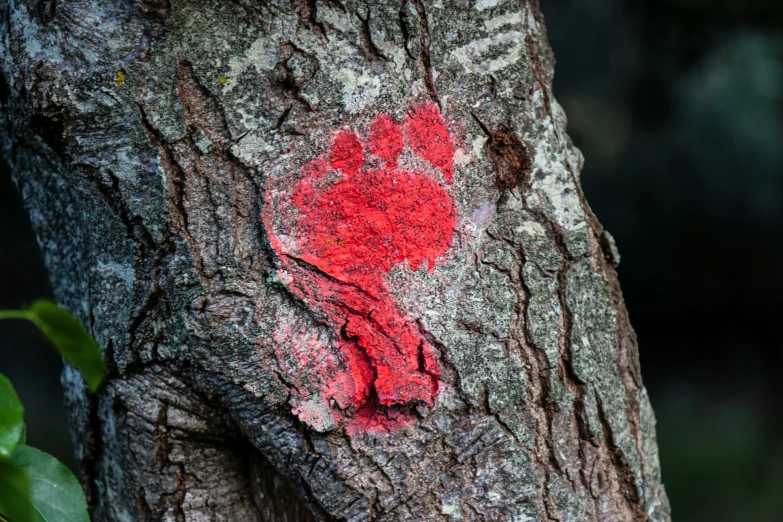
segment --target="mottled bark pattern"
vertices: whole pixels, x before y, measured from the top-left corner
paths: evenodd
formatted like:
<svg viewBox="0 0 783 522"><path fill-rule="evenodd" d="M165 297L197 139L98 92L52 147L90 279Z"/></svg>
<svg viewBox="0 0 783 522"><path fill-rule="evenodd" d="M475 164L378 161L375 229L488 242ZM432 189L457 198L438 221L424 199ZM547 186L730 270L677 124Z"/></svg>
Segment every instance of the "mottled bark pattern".
<svg viewBox="0 0 783 522"><path fill-rule="evenodd" d="M566 116L551 94L553 61L536 0L232 0L209 2L190 0L3 0L0 10L2 143L41 244L56 298L80 317L104 348L111 369L103 390L91 397L77 373L67 368L63 376L82 476L94 521L295 521L509 521L669 521L668 503L660 480L653 413L640 377L637 348L614 270L619 259L612 240L593 216L578 185L582 158L565 133ZM301 180L300 167L327 151L335 131L366 129L375 116L386 113L401 123L408 107L435 103L456 140L450 193L457 212L455 236L433 271L398 263L385 277L390 297L436 353L441 387L433 405L411 405L412 424L389 431L348 431L301 350L305 344L340 363L340 333L293 291L261 215ZM301 416L304 407L321 409L318 416ZM271 215L268 225L282 228L281 216Z"/></svg>

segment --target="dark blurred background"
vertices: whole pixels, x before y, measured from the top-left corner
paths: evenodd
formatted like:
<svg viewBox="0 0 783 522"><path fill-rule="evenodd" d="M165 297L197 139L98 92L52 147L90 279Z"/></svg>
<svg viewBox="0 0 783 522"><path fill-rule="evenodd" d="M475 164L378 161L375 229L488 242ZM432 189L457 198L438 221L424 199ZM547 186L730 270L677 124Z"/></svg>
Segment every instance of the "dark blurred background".
<svg viewBox="0 0 783 522"><path fill-rule="evenodd" d="M671 499L674 521L783 522L783 336L780 329L783 294L783 0L541 0L557 62L554 89L569 118L569 133L587 158L581 180L588 199L599 218L615 238L621 253L620 279L633 325L638 333L644 379L656 412L664 484Z"/></svg>
<svg viewBox="0 0 783 522"><path fill-rule="evenodd" d="M569 116L569 133L587 158L581 181L594 211L614 236L621 252L620 279L640 344L643 373L657 416L663 476L676 521L783 522L783 337L778 321L783 308L783 56L783 0L540 0L557 60L554 92ZM73 465L59 381L60 361L28 324L5 321L0 322L0 371L12 379L26 407L29 442ZM0 309L51 295L39 251L5 164L0 165Z"/></svg>

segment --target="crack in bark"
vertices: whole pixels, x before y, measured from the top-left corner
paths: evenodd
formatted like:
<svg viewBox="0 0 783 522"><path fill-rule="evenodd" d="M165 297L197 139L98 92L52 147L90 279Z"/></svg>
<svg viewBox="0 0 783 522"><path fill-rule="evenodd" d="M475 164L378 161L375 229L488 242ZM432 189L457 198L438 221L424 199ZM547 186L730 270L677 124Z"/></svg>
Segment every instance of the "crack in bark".
<svg viewBox="0 0 783 522"><path fill-rule="evenodd" d="M371 11L368 4L365 18L362 17L358 10L355 13L360 22L358 34L359 38L359 45L362 52L368 61L379 60L384 62L388 61L387 56L383 55L372 39L370 27L370 21Z"/></svg>
<svg viewBox="0 0 783 522"><path fill-rule="evenodd" d="M633 471L619 449L615 444L614 435L608 420L602 403L600 397L596 396L598 408L598 414L601 424L605 443L608 451L608 455L618 476L620 491L626 500L626 504L630 510L633 516L633 520L641 522L647 520L644 508L642 505Z"/></svg>
<svg viewBox="0 0 783 522"><path fill-rule="evenodd" d="M481 409L483 414L490 416L495 420L502 431L512 440L519 444L521 443L520 439L506 421L504 421L498 412L493 412L490 404L489 391L488 385L485 382L482 386L480 398Z"/></svg>
<svg viewBox="0 0 783 522"><path fill-rule="evenodd" d="M546 36L543 18L539 5L539 0L522 0L523 8L529 8L539 27L539 31L534 30L529 22L527 17L525 17L525 43L529 60L542 92L545 111L552 119L551 96L551 71L553 68L554 60L551 49L546 42ZM538 41L534 36L538 36Z"/></svg>
<svg viewBox="0 0 783 522"><path fill-rule="evenodd" d="M440 380L454 387L463 403L463 406L466 410L469 403L462 387L460 376L456 366L449 357L447 347L432 334L426 328L421 320L417 318L416 323L417 329L422 336L438 353L438 366L441 371Z"/></svg>
<svg viewBox="0 0 783 522"><path fill-rule="evenodd" d="M86 501L91 510L94 510L94 506L99 502L99 487L97 484L97 480L100 474L103 454L103 449L101 433L101 423L98 414L98 396L94 395L88 397L86 407L86 430L87 437L84 442L85 446L85 454L79 463L79 472L81 481L84 487Z"/></svg>
<svg viewBox="0 0 783 522"><path fill-rule="evenodd" d="M317 7L316 0L291 0L292 7L297 16L299 26L310 30L319 37L328 41L328 37L325 30L324 24L318 21Z"/></svg>
<svg viewBox="0 0 783 522"><path fill-rule="evenodd" d="M158 130L150 123L142 106L138 105L141 126L147 134L149 141L162 155L162 165L163 169L169 171L169 177L166 179L171 183L171 187L167 191L170 196L170 200L172 204L177 211L175 214L179 217L180 223L180 227L191 244L193 243L193 239L188 230L188 215L183 203L185 198L186 178L185 172L174 159L172 150Z"/></svg>
<svg viewBox="0 0 783 522"><path fill-rule="evenodd" d="M276 129L280 129L283 124L288 117L292 108L293 107L289 105L280 115L278 118L274 127Z"/></svg>
<svg viewBox="0 0 783 522"><path fill-rule="evenodd" d="M319 72L320 64L317 58L298 47L293 42L289 41L280 46L280 51L283 59L275 65L275 82L283 91L286 97L295 102L307 112L313 112L315 109L311 103L302 95L301 90L302 86L309 81ZM297 77L297 74L290 62L296 56L305 59L313 68L312 72L305 77Z"/></svg>
<svg viewBox="0 0 783 522"><path fill-rule="evenodd" d="M535 422L536 455L538 459L545 460L550 464L545 467L545 479L541 485L540 497L543 501L547 517L552 518L548 497L551 478L549 469L553 468L562 473L562 469L554 454L554 449L552 445L553 423L553 403L551 397L551 371L545 351L535 343L528 325L530 320L528 315L529 305L532 293L520 273L517 277L519 286L522 290L520 297L520 316L524 321L521 326L524 340L521 344L528 356L528 361L531 366L529 380L531 384L530 389L530 404L541 413L534 416ZM521 261L521 268L525 263L525 256L520 251ZM538 417L543 413L543 418Z"/></svg>
<svg viewBox="0 0 783 522"><path fill-rule="evenodd" d="M366 314L340 300L322 297L323 302L328 303L349 315L362 317L372 324L376 333L388 340L398 355L404 358L406 354L401 350L393 336L387 331L387 327L378 321L373 315L375 309L371 310ZM350 410L355 412L370 407L375 408L378 413L386 415L391 407L382 405L378 399L375 382L378 374L375 360L361 343L355 342L354 345L362 354L372 370L375 376L369 384L369 390L367 396L362 404L354 405ZM353 283L348 283L334 277L317 267L298 257L288 254L282 254L290 259L303 270L340 287L349 287L365 298L373 302L379 302L379 299L360 286ZM345 317L345 322L337 328L338 336L347 341L358 341L359 337L349 335L346 328L351 317ZM421 373L428 376L436 384L439 376L424 369L423 354L423 344L419 344L417 356L422 360L418 363L422 369ZM396 404L392 407L418 415L417 407L422 403L414 401L403 404ZM336 327L331 320L322 317L316 317L319 323L330 328ZM309 308L313 308L297 296L292 294L289 289L285 290L294 299ZM421 326L417 321L416 325L421 332ZM312 362L317 364L318 360Z"/></svg>
<svg viewBox="0 0 783 522"><path fill-rule="evenodd" d="M583 211L588 225L596 242L600 245L601 255L595 256L606 274L612 297L612 306L617 318L617 329L616 362L625 390L628 401L628 410L626 415L636 448L640 456L640 468L641 476L645 477L645 465L643 456L642 437L640 426L640 413L638 395L639 390L643 387L638 360L638 351L635 333L630 325L630 318L623 302L622 292L615 269L619 263L619 255L613 240L598 220L587 203L586 198L570 163L566 163L566 167L576 189L580 205Z"/></svg>
<svg viewBox="0 0 783 522"><path fill-rule="evenodd" d="M248 462L248 478L253 490L253 496L256 506L264 521L268 520L272 522L286 520L302 522L316 522L316 519L309 509L302 510L302 504L293 488L274 468L263 456L252 449L253 453Z"/></svg>
<svg viewBox="0 0 783 522"><path fill-rule="evenodd" d="M426 10L422 0L410 0L416 11L419 17L420 49L418 60L421 75L428 94L433 101L441 108L441 103L436 90L434 80L430 49L431 39L428 20ZM403 10L408 0L403 0Z"/></svg>
<svg viewBox="0 0 783 522"><path fill-rule="evenodd" d="M170 0L140 0L140 5L146 10L148 18L152 21L159 23L163 23L171 16L171 4Z"/></svg>
<svg viewBox="0 0 783 522"><path fill-rule="evenodd" d="M475 113L471 113L476 122L489 139L486 145L496 170L499 189L504 190L518 188L521 194L520 200L524 209L532 215L551 235L564 264L555 275L557 283L557 297L560 307L562 328L559 336L557 377L574 394L573 411L580 440L594 441L588 426L584 395L587 391L587 385L576 376L571 363L571 314L565 298L566 275L576 262L590 255L572 256L566 247L564 235L554 223L541 211L531 208L523 194L533 194L529 155L523 143L512 134L502 132L494 144L497 133L490 130ZM522 276L515 284L520 289L519 304L524 321L521 326L523 337L519 346L535 348L535 352L527 351L528 357L531 404L536 404L546 420L543 426L535 415L537 439L546 441L545 450L540 447L537 451L538 456L546 455L550 464L546 470L555 470L567 479L576 494L575 484L573 480L555 457L551 441L553 430L553 413L548 402L551 392L548 381L549 372L544 351L535 344L529 331L526 312L531 294ZM628 419L641 456L638 423L638 401L630 397ZM541 495L548 518L556 519L548 492L551 471L546 471L542 486ZM595 220L586 204L580 188L575 178L574 183L579 193L580 204L587 209L585 213L595 235L599 240L604 236L602 228L594 227ZM622 466L616 459L611 461L620 480L626 484L636 483L628 465ZM616 312L620 321L628 319L622 312L612 284ZM636 510L642 509L638 496L634 499L627 496L630 500L629 508ZM608 443L603 450L613 458L619 449ZM587 464L583 444L580 441L579 456L584 469ZM539 77L544 93L546 107L551 116L546 85ZM590 481L581 473L583 487L590 491ZM603 253L608 266L612 259L604 247ZM506 198L515 196L504 191L499 204ZM621 372L625 381L635 372ZM618 367L622 367L620 354L625 352L618 349ZM520 250L521 266L526 262Z"/></svg>
<svg viewBox="0 0 783 522"><path fill-rule="evenodd" d="M410 59L415 61L416 59L409 47L410 35L408 24L408 9L407 11L408 0L403 0L399 10L397 20L403 39L403 46L407 55Z"/></svg>

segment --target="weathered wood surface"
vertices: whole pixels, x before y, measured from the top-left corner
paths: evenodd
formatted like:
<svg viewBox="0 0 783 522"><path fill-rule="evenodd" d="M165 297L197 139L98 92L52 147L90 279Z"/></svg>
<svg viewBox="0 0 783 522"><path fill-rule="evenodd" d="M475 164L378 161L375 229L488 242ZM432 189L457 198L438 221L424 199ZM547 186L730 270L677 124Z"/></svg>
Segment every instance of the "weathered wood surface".
<svg viewBox="0 0 783 522"><path fill-rule="evenodd" d="M664 521L671 518L659 471L653 413L641 379L637 347L614 270L619 258L612 240L594 217L578 184L582 158L565 133L566 116L551 94L553 61L537 2L504 0L266 1L125 0L3 1L0 10L2 143L41 244L56 298L80 317L104 348L111 372L101 393L89 397L79 376L67 368L63 376L81 473L95 521L306 520ZM404 123L415 107L436 107L452 141L451 171L409 150L417 142L407 134L398 169L432 180L454 205L453 235L434 259L417 267L410 252L371 277L374 295L395 326L373 326L367 305L371 290L327 266L294 225L303 208L290 204L313 159L328 158L336 131L356 132L366 149L367 168L380 168L367 131L380 113ZM401 337L405 331L418 344L420 364L410 367L412 352L399 343L394 361L368 339ZM347 172L326 166L333 183ZM413 217L424 202L408 197ZM385 392L378 373L393 372ZM345 329L335 326L340 312L346 314Z"/></svg>

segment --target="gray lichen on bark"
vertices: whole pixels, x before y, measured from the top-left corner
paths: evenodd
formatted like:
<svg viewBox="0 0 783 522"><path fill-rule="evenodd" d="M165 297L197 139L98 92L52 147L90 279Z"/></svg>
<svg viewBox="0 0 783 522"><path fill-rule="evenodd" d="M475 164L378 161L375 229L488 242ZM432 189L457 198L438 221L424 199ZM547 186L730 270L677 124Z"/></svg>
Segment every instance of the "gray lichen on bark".
<svg viewBox="0 0 783 522"><path fill-rule="evenodd" d="M2 142L43 251L56 299L76 313L103 347L111 369L104 389L90 397L77 373L68 367L63 376L83 482L95 520L669 520L668 503L660 480L654 418L638 367L638 350L614 271L618 257L613 241L593 215L578 184L583 159L565 133L566 116L551 94L553 62L537 2L504 0L390 0L375 2L296 0L201 2L194 0L83 0L67 2L5 0L0 8ZM432 273L398 265L387 276L387 286L402 311L438 351L441 390L432 409L419 404L413 425L388 433L347 433L303 363L286 359L311 342L325 354L338 354L340 338L279 277L277 258L261 216L268 201L287 195L301 166L326 150L334 129L363 129L380 112L400 119L414 101L436 102L457 140L454 181L449 187L459 218L452 245ZM323 410L318 418L298 416L305 397ZM400 168L427 169L403 155Z"/></svg>

